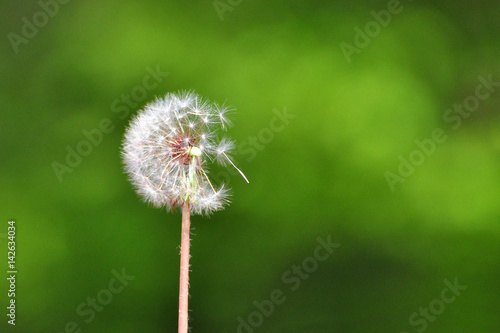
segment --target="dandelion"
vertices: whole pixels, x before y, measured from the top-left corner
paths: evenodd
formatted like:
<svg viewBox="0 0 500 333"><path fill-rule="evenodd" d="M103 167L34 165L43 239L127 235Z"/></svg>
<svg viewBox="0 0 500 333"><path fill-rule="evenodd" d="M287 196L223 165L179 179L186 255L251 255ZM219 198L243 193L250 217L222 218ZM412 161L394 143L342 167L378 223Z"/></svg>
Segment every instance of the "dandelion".
<svg viewBox="0 0 500 333"><path fill-rule="evenodd" d="M179 333L186 333L188 328L188 294L190 214L208 214L222 209L229 201L229 189L224 183L216 187L209 178L207 164L216 161L222 165L230 165L236 169L248 183L247 178L236 166L231 159L231 152L234 148L234 142L226 138L219 139L221 130L225 131L231 124L228 118L229 109L206 101L193 92L184 92L175 94L171 93L147 105L131 122L125 134L122 155L126 171L138 194L147 202L157 207L166 207L169 211L178 207L182 209L181 262L179 304Z"/></svg>

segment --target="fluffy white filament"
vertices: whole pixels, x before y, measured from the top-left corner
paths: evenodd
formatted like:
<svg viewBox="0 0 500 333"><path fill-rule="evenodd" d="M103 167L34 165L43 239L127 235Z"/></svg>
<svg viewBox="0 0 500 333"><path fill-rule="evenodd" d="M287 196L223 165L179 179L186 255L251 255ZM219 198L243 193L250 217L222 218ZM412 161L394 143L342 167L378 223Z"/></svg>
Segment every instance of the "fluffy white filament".
<svg viewBox="0 0 500 333"><path fill-rule="evenodd" d="M236 168L228 156L235 143L225 138L218 143L215 139L219 130L225 130L230 123L227 117L227 109L204 100L191 91L175 94L171 93L147 105L131 122L125 134L122 155L126 171L138 194L146 201L157 207L165 207L169 209L187 204L191 207L194 214L206 214L223 209L228 200L228 188L223 184L219 187L215 187L208 178L206 165L207 161L216 160L224 166L228 162ZM242 175L246 179L242 172L237 169Z"/></svg>

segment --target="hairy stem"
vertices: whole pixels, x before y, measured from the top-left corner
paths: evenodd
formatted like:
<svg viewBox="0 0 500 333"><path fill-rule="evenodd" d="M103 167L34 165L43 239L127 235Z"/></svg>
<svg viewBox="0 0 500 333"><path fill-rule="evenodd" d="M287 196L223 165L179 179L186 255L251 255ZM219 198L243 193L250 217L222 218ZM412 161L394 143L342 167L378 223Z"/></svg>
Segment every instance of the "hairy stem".
<svg viewBox="0 0 500 333"><path fill-rule="evenodd" d="M189 281L190 237L190 212L191 210L189 205L185 204L182 209L182 221L181 244L180 274L179 299L179 310L178 333L188 333L188 303Z"/></svg>

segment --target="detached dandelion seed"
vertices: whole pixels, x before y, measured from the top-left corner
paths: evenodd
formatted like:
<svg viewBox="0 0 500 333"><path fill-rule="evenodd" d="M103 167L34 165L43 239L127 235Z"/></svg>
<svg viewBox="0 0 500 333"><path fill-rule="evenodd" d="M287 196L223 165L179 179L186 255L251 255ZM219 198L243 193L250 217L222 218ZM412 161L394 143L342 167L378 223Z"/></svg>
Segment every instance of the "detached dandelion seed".
<svg viewBox="0 0 500 333"><path fill-rule="evenodd" d="M182 211L181 254L179 300L179 333L188 333L188 291L189 269L190 225L190 214L203 214L208 215L215 211L222 210L229 201L229 188L224 184L214 185L209 178L207 164L215 160L222 165L231 164L242 176L248 182L247 178L231 159L230 153L234 146L234 142L226 138L216 140L221 130L225 131L231 123L227 117L229 109L206 101L193 92L181 92L176 94L172 93L145 106L131 122L125 134L122 155L126 171L138 194L147 202L159 208L164 207L170 210L180 207Z"/></svg>

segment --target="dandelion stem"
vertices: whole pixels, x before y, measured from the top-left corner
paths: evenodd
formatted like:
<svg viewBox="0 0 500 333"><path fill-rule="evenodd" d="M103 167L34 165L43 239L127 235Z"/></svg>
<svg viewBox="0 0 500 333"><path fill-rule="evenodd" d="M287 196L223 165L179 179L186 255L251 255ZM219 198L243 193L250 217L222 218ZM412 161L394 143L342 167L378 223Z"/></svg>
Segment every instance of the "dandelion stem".
<svg viewBox="0 0 500 333"><path fill-rule="evenodd" d="M182 221L181 244L180 274L179 299L179 310L178 333L188 333L188 302L189 280L190 238L190 219L191 209L189 204L185 203L182 208Z"/></svg>

